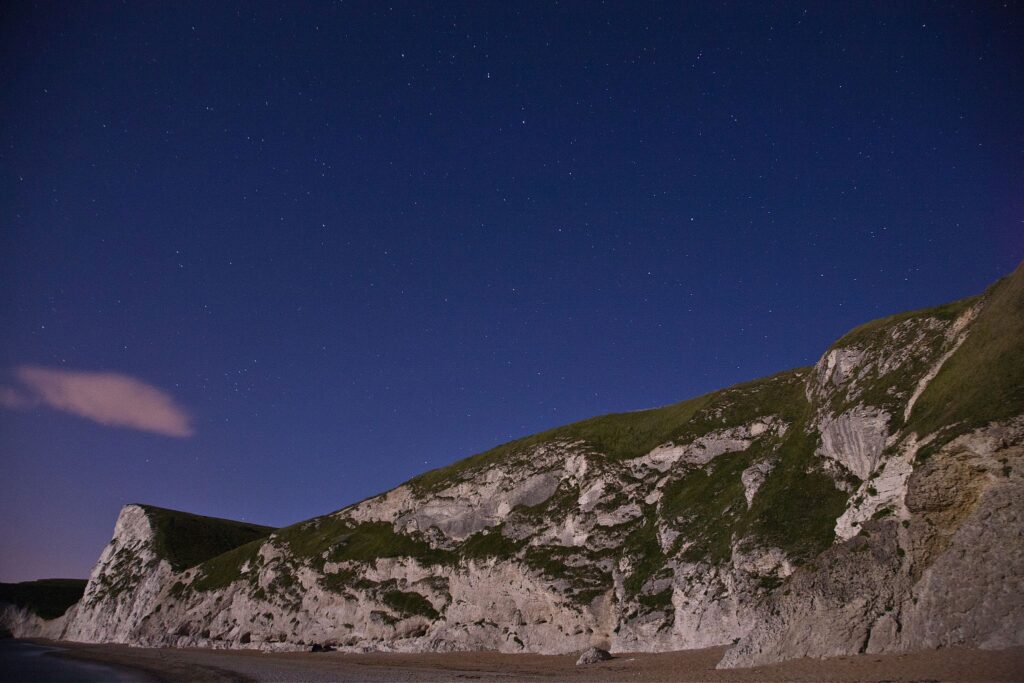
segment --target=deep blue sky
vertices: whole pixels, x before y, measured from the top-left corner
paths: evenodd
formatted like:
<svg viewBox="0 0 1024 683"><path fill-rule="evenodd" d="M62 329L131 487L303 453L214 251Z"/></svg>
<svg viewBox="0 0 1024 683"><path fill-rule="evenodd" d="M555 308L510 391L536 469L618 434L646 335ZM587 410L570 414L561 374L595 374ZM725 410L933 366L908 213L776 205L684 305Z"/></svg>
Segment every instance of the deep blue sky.
<svg viewBox="0 0 1024 683"><path fill-rule="evenodd" d="M645 4L367 3L23 3L5 5L0 38L0 385L14 387L19 366L122 373L160 388L191 414L194 436L185 439L105 425L46 407L1 410L0 580L85 575L108 539L119 506L131 500L279 526L324 513L511 438L600 413L660 405L786 368L812 363L833 339L866 319L975 294L1024 259L1024 13L1012 4L731 3L684 8Z"/></svg>

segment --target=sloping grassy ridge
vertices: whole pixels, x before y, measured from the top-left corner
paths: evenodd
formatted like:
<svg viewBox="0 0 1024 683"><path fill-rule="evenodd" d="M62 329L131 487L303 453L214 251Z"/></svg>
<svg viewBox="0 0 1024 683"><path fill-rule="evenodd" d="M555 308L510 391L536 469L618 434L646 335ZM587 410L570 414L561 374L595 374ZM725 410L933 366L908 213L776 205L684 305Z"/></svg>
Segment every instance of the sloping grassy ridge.
<svg viewBox="0 0 1024 683"><path fill-rule="evenodd" d="M149 518L155 533L154 550L158 556L167 560L177 572L191 567L255 540L268 536L275 528L218 518L209 517L141 504Z"/></svg>
<svg viewBox="0 0 1024 683"><path fill-rule="evenodd" d="M929 447L933 449L959 435L994 421L1015 416L1024 411L1024 263L1010 275L991 286L984 296L982 308L963 344L944 365L919 398L910 417L908 428L922 436L940 431L940 438Z"/></svg>
<svg viewBox="0 0 1024 683"><path fill-rule="evenodd" d="M422 496L455 482L476 470L548 441L582 441L613 463L643 454L666 442L685 443L713 431L740 426L769 415L791 425L785 437L766 437L748 451L724 456L667 486L663 514L695 541L686 548L685 560L719 562L728 560L732 539L752 534L802 557L810 556L832 543L832 528L847 499L813 458L816 442L802 429L810 409L804 394L806 367L773 375L658 409L603 416L558 428L505 445L411 480ZM584 582L581 599L610 588L610 574L587 570L572 559L632 556L636 569L627 584L629 593L638 593L646 580L660 571L679 547L666 556L656 542L653 506L643 517L615 531L622 536L621 546L595 552L551 546L531 546L506 538L499 527L475 534L451 550L432 548L423 538L395 532L390 524L379 522L355 523L337 512L275 531L273 544L288 548L292 557L321 571L326 561L372 563L378 558L411 557L426 565L451 565L474 559L520 560L550 577ZM256 560L262 538L233 549L200 565L195 590L223 588L241 577L241 567ZM781 462L769 476L756 503L748 510L740 478L741 471L757 458L765 457L771 448ZM575 503L576 492L562 490L537 506L519 509L515 514L530 519L560 519ZM339 591L359 577L343 575L329 581Z"/></svg>
<svg viewBox="0 0 1024 683"><path fill-rule="evenodd" d="M322 571L326 562L373 565L379 558L410 557L425 565L457 565L472 561L517 561L567 585L566 595L583 603L611 587L610 568L624 558L632 568L623 582L627 593L649 608L670 609L658 584L671 560L717 564L729 561L736 540L780 548L796 561L809 561L833 543L835 521L845 508L849 494L840 490L815 453L821 439L812 426L819 410L838 408L809 402L806 391L809 368L795 369L656 409L600 416L528 436L421 475L407 483L423 499L496 463L527 464L535 446L579 441L595 458L595 466L628 473L622 462L667 443L687 443L715 431L734 428L769 415L788 425L784 435L767 431L745 451L723 454L705 466L673 469L658 505L632 500L612 483L597 509L608 511L619 505L640 504L643 515L595 534L593 548L538 545L504 535L504 524L475 534L460 543L434 549L422 534L400 534L385 522L354 522L341 511L276 530L220 520L214 525L183 513L158 512L164 552L182 566L200 565L192 587L200 591L223 587L238 579L247 561L259 566L258 548L269 539L288 553L278 570L283 586L300 563ZM942 429L944 437L1024 411L1024 270L1024 266L982 295L933 308L899 314L857 327L832 346L859 348L871 353L909 339L922 351L884 372L860 378L859 393L838 399L880 405L905 399L923 373L949 346L946 324L980 301L984 305L966 340L920 398L907 426L923 434ZM514 510L507 521L520 529L564 519L575 507L580 489L564 484L543 503ZM374 587L396 612L431 614L420 600L396 588ZM748 506L740 476L748 466L766 459L775 465ZM323 577L322 584L342 593L366 583L359 570L349 568ZM175 544L193 524L205 534L198 548L184 548ZM662 548L658 536L659 524L680 532L672 547ZM890 427L902 428L902 416L894 416Z"/></svg>
<svg viewBox="0 0 1024 683"><path fill-rule="evenodd" d="M599 416L519 439L444 467L429 471L407 482L423 494L440 490L455 483L472 472L545 443L560 441L583 441L595 451L615 462L644 455L657 446L672 441L684 443L714 430L743 425L761 416L776 415L790 420L801 407L800 399L794 397L793 387L800 386L808 368L799 368L741 384L659 408Z"/></svg>

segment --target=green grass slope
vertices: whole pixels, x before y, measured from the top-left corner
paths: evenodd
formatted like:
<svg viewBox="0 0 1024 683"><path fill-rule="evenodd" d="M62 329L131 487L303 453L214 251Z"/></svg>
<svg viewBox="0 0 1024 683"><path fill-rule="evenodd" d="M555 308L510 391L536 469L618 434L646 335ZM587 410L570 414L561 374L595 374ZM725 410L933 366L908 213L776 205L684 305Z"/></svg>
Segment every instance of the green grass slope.
<svg viewBox="0 0 1024 683"><path fill-rule="evenodd" d="M49 620L63 615L67 609L81 599L87 583L85 579L43 579L34 581L15 583L0 583L0 603L7 603L25 608L44 619Z"/></svg>
<svg viewBox="0 0 1024 683"><path fill-rule="evenodd" d="M155 552L170 563L176 571L191 567L241 546L269 535L275 528L224 519L203 516L141 504L148 516L155 531Z"/></svg>
<svg viewBox="0 0 1024 683"><path fill-rule="evenodd" d="M982 308L963 344L945 364L920 397L913 409L908 426L922 436L936 432L941 434L932 447L988 423L1024 413L1024 263L1012 273L995 284L985 293Z"/></svg>

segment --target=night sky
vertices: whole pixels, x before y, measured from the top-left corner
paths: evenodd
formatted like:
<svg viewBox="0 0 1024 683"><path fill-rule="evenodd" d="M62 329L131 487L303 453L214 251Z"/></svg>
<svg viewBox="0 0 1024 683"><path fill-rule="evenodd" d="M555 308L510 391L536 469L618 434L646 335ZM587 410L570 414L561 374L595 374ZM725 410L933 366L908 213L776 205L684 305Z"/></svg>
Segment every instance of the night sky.
<svg viewBox="0 0 1024 683"><path fill-rule="evenodd" d="M0 472L0 580L87 575L125 502L146 503L279 526L328 512L497 443L596 414L662 405L780 370L812 363L835 337L868 319L978 293L1024 258L1024 13L1011 3L708 4L486 3L5 3L0 30Z"/></svg>

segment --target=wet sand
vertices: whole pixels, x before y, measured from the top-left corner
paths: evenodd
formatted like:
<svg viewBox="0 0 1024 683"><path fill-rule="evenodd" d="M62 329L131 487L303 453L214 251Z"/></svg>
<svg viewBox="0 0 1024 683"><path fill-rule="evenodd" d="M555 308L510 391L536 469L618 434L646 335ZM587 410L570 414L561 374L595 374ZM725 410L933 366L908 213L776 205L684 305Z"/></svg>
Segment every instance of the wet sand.
<svg viewBox="0 0 1024 683"><path fill-rule="evenodd" d="M993 651L956 648L886 655L863 655L825 659L801 659L758 668L715 670L726 647L652 654L619 654L613 661L587 666L575 666L575 656L516 655L484 652L407 654L401 653L272 653L195 649L159 649L35 641L68 649L60 656L139 669L163 681L385 682L492 681L662 681L739 683L792 681L796 682L937 681L1024 681L1024 647Z"/></svg>
<svg viewBox="0 0 1024 683"><path fill-rule="evenodd" d="M155 683L155 678L143 671L117 667L106 663L101 664L94 661L77 660L59 656L64 650L60 648L19 640L5 639L0 641L0 681L45 681L49 683Z"/></svg>

